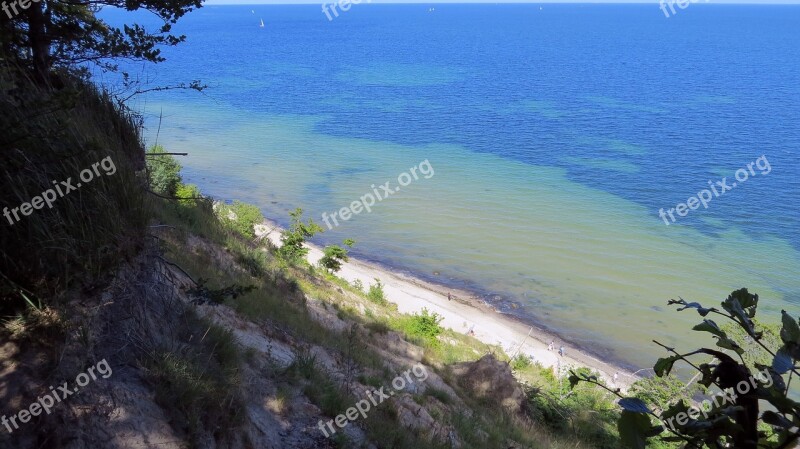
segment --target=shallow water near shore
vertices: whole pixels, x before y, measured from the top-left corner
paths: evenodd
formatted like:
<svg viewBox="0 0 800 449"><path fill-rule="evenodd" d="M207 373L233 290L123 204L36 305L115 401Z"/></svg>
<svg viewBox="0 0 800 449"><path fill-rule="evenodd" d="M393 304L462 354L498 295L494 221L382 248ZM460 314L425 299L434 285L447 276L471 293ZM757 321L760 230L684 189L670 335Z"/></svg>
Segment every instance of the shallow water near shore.
<svg viewBox="0 0 800 449"><path fill-rule="evenodd" d="M167 52L168 62L153 69L159 79L201 79L211 86L206 95L168 94L143 98L139 105L147 111L147 138L177 152L186 151L184 178L212 196L255 203L269 216L285 226L289 210L301 206L318 223L388 181L396 187L398 175L428 160L435 175L420 178L314 240L323 244L356 238L354 254L441 283L471 290L502 311L533 320L575 344L636 367L651 366L660 351L650 341L692 348L700 341L689 329L700 317L689 312L674 313L665 302L677 296L715 306L732 290L745 286L761 295L764 312L775 319L781 309L797 311L800 304L800 109L800 38L792 28L800 17L800 7L696 6L667 21L654 6L548 5L541 13L537 6L441 5L430 15L420 6L357 6L330 23L317 7L208 7L188 16L180 31L190 39L177 53ZM708 187L707 180L733 179L735 172L764 154L772 171L758 170L747 181L667 227L658 214ZM267 29L258 29L258 15L264 15ZM638 24L624 29L614 25L621 21ZM625 50L613 44L620 39L629 43Z"/></svg>

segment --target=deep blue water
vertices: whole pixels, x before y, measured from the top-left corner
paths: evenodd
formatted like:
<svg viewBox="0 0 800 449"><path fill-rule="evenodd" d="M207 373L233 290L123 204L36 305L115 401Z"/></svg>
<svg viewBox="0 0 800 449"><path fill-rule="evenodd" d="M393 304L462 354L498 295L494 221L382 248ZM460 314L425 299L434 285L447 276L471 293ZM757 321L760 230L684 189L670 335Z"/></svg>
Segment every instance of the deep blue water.
<svg viewBox="0 0 800 449"><path fill-rule="evenodd" d="M800 165L800 6L694 5L667 19L656 5L545 5L541 11L539 5L439 5L432 14L422 5L368 5L362 3L329 22L318 6L208 6L187 16L175 29L189 36L188 43L164 52L169 62L148 70L158 81L199 79L209 84L208 96L238 109L258 113L327 115L316 130L329 135L382 140L410 145L448 143L525 162L565 167L571 179L609 192L649 208L672 207L703 188L708 180L720 180L719 172L732 172L764 154L774 168L767 181L755 182L729 196L719 198L710 210L680 220L712 235L717 229L700 218L719 218L756 236L777 235L800 249L800 189L796 182ZM579 158L635 164L636 171L605 170L574 163ZM264 30L256 26L262 16L268 25Z"/></svg>

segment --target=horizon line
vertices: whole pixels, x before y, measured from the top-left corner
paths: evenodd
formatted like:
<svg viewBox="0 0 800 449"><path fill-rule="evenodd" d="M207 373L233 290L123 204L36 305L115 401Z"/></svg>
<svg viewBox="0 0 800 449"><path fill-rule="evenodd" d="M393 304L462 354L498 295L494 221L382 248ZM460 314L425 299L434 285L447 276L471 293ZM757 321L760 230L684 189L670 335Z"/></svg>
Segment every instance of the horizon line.
<svg viewBox="0 0 800 449"><path fill-rule="evenodd" d="M481 0L477 1L461 0L391 0L387 1L379 0L362 0L356 4L363 5L369 4L378 5L432 5L436 4L455 5L471 5L520 4L541 5L547 4L598 5L608 4L613 5L625 4L632 5L656 5L669 0L539 0L535 1L529 0L507 0L491 1ZM343 0L302 0L296 1L280 0L274 1L266 0L240 1L230 2L226 0L207 0L202 3L207 5L226 6L294 6L317 5L335 3ZM768 0L764 1L752 0L687 0L690 4L721 5L775 6L800 6L800 0ZM675 2L680 0L670 0Z"/></svg>

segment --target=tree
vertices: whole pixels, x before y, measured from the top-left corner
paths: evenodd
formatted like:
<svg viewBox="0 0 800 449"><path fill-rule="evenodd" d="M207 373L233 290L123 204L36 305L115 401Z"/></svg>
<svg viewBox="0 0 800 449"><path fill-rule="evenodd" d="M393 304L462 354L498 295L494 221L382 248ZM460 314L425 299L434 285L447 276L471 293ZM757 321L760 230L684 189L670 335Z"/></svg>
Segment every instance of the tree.
<svg viewBox="0 0 800 449"><path fill-rule="evenodd" d="M182 167L172 155L166 153L163 147L159 145L154 145L147 153L147 165L151 188L154 192L164 196L172 197L176 196L177 190L181 186L182 180L180 173Z"/></svg>
<svg viewBox="0 0 800 449"><path fill-rule="evenodd" d="M22 9L20 2L10 3L18 14L0 13L0 39L2 46L3 57L31 69L38 79L45 80L53 67L73 67L87 62L95 63L107 70L118 70L112 60L122 58L138 61L159 62L165 60L161 57L159 46L173 46L185 41L185 36L170 35L171 28L183 15L202 6L201 0L30 0L28 8ZM95 15L104 7L114 7L129 11L146 10L161 19L164 23L156 30L148 30L138 24L126 24L121 27L112 26Z"/></svg>
<svg viewBox="0 0 800 449"><path fill-rule="evenodd" d="M337 245L331 245L324 248L324 254L319 262L322 267L332 272L338 272L341 268L342 263L349 261L348 250ZM350 248L355 244L355 241L351 239L344 239L343 244Z"/></svg>
<svg viewBox="0 0 800 449"><path fill-rule="evenodd" d="M306 240L312 237L318 233L324 232L323 228L314 222L313 219L309 219L308 223L303 223L302 218L303 211L300 207L289 213L292 220L289 230L285 231L281 237L282 246L278 249L278 255L287 262L295 263L303 259L307 254L309 250L303 246Z"/></svg>
<svg viewBox="0 0 800 449"><path fill-rule="evenodd" d="M618 425L621 439L629 447L645 449L648 440L668 432L670 436L661 438L666 441L684 442L685 447L753 449L760 448L784 449L793 447L800 437L800 404L789 397L789 387L792 376L800 374L797 364L800 359L800 323L783 310L779 341L772 348L766 344L771 342L755 319L759 298L744 288L731 293L721 304L722 309L707 308L696 302L688 302L682 299L669 301L669 305L680 305L679 311L692 309L705 319L692 330L710 333L716 340L717 349L701 348L684 354L655 341L672 355L657 360L654 369L657 376L662 377L669 375L675 363L681 361L686 363L700 374L700 384L713 388L713 396L702 401L701 408L682 399L657 414L646 402L636 397L623 397L618 390L608 390L620 397L619 404L623 410ZM706 316L722 316L741 331L751 343L759 346L768 357L769 364L759 363L758 358L746 358L744 346L747 342L737 341L737 336ZM569 383L590 382L607 389L596 377L572 372ZM699 364L692 360L697 356L704 356L705 362ZM759 413L763 404L769 410ZM658 420L661 425L654 425L651 418ZM737 359L720 350L730 351ZM761 370L754 375L753 368Z"/></svg>

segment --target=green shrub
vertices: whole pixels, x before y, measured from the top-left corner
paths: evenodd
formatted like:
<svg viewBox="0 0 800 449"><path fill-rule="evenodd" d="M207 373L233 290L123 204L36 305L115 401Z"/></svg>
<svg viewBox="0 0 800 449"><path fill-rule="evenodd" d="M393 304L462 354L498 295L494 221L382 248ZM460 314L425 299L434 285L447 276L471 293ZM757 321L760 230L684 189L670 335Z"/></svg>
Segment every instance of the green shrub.
<svg viewBox="0 0 800 449"><path fill-rule="evenodd" d="M300 350L296 355L293 361L285 370L284 374L288 376L290 380L295 380L304 379L309 380L318 373L317 369L318 363L314 354L312 354L307 350Z"/></svg>
<svg viewBox="0 0 800 449"><path fill-rule="evenodd" d="M156 193L171 197L176 196L177 191L181 184L182 180L180 173L182 167L172 155L167 154L164 148L159 145L155 145L148 150L146 159L151 189Z"/></svg>
<svg viewBox="0 0 800 449"><path fill-rule="evenodd" d="M409 336L423 341L431 345L436 345L438 342L437 337L443 332L443 328L439 325L443 318L435 312L431 313L424 307L420 313L401 317L401 329Z"/></svg>
<svg viewBox="0 0 800 449"><path fill-rule="evenodd" d="M511 360L511 366L514 371L518 371L526 369L532 365L532 361L531 357L525 354L519 354Z"/></svg>
<svg viewBox="0 0 800 449"><path fill-rule="evenodd" d="M176 352L166 348L156 351L145 360L145 371L155 387L156 401L170 414L173 421L182 427L188 437L188 446L192 448L202 447L203 435L210 429L220 429L220 433L224 434L240 425L243 419L243 400L239 387L241 381L239 370L242 356L231 331L189 314L187 323L181 323L181 336L186 339L181 351ZM188 341L193 331L199 329L207 330L203 340Z"/></svg>
<svg viewBox="0 0 800 449"><path fill-rule="evenodd" d="M184 205L191 206L196 204L198 200L193 198L201 198L202 196L201 192L198 186L191 184L183 184L181 183L178 187L175 194L176 197L181 198L179 201L179 204Z"/></svg>
<svg viewBox="0 0 800 449"><path fill-rule="evenodd" d="M595 385L581 384L571 391L568 377L555 377L550 368L540 368L536 373L540 379L536 388L529 389L528 394L529 401L527 411L533 420L545 425L554 432L562 434L569 434L599 449L618 449L625 446L620 444L616 428L616 422L619 416L613 397ZM587 368L576 368L575 371L587 376L598 375Z"/></svg>
<svg viewBox="0 0 800 449"><path fill-rule="evenodd" d="M388 333L391 329L388 324L383 321L373 321L365 324L365 327L371 332L383 335Z"/></svg>
<svg viewBox="0 0 800 449"><path fill-rule="evenodd" d="M239 201L235 201L230 205L221 206L218 213L221 220L227 228L247 238L251 239L255 238L255 233L254 226L263 222L264 218L260 210L257 206Z"/></svg>
<svg viewBox="0 0 800 449"><path fill-rule="evenodd" d="M375 278L376 283L371 285L370 286L366 296L371 301L377 304L382 305L386 305L388 302L386 298L384 290L383 285L378 278Z"/></svg>
<svg viewBox="0 0 800 449"><path fill-rule="evenodd" d="M252 275L258 277L268 272L269 266L268 256L264 251L257 249L247 249L235 254L235 260L240 264Z"/></svg>
<svg viewBox="0 0 800 449"><path fill-rule="evenodd" d="M642 400L656 408L662 410L666 410L670 404L680 400L684 400L690 403L695 395L704 393L705 389L701 384L695 383L690 386L685 385L680 379L672 375L668 375L661 377L655 376L640 379L633 383L629 391L630 395Z"/></svg>
<svg viewBox="0 0 800 449"><path fill-rule="evenodd" d="M349 404L352 404L352 398L347 395L328 375L319 375L314 378L312 382L308 383L302 391L314 404L318 405L325 415L330 416L335 416L347 408Z"/></svg>

